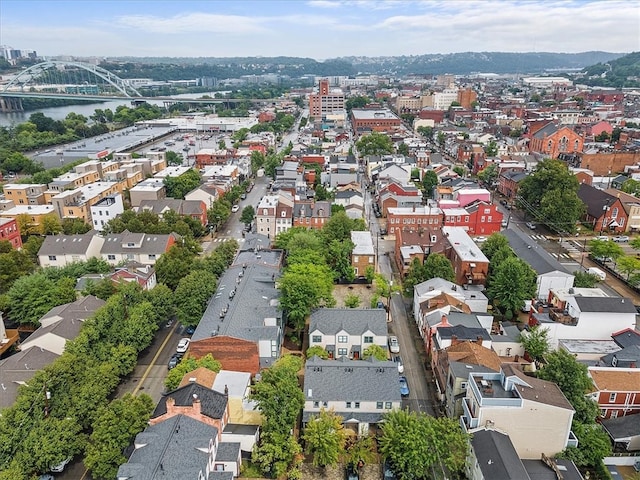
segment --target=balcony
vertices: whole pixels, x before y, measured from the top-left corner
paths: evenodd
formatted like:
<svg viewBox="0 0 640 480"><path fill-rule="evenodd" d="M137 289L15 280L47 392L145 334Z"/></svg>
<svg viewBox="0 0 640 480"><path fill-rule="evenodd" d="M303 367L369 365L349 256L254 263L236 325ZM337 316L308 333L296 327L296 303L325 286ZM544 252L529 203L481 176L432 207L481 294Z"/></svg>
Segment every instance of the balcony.
<svg viewBox="0 0 640 480"><path fill-rule="evenodd" d="M575 326L578 322L578 318L570 316L567 311L562 309L556 308L549 308L549 316L552 321L566 325Z"/></svg>
<svg viewBox="0 0 640 480"><path fill-rule="evenodd" d="M472 391L478 403L481 407L485 406L520 407L522 404L522 400L516 390L505 390L499 379L487 379L476 377L473 382L469 382L468 386Z"/></svg>

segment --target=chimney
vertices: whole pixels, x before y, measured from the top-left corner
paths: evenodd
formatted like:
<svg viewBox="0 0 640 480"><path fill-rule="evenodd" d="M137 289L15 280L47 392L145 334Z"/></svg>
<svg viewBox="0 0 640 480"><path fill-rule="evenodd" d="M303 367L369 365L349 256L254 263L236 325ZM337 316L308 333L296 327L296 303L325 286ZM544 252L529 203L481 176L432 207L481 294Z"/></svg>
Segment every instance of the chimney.
<svg viewBox="0 0 640 480"><path fill-rule="evenodd" d="M175 399L172 397L168 397L166 401L166 405L167 415L170 417L176 415L175 403Z"/></svg>
<svg viewBox="0 0 640 480"><path fill-rule="evenodd" d="M478 335L476 341L476 343L480 346L482 346L483 342L483 340L482 336Z"/></svg>
<svg viewBox="0 0 640 480"><path fill-rule="evenodd" d="M193 410L195 415L201 415L201 404L200 400L197 395L198 394L193 394L193 399L192 404Z"/></svg>

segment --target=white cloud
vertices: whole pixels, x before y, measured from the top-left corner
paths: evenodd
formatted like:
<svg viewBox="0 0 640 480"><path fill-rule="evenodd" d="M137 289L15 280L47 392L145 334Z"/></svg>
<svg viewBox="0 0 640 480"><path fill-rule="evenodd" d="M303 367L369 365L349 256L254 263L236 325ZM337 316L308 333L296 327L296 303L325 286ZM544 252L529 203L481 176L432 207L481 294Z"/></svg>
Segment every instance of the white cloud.
<svg viewBox="0 0 640 480"><path fill-rule="evenodd" d="M116 21L117 25L128 28L134 28L149 32L170 34L194 32L228 33L243 34L262 33L267 30L261 25L262 20L245 16L201 13L186 13L164 18L148 15L121 16Z"/></svg>

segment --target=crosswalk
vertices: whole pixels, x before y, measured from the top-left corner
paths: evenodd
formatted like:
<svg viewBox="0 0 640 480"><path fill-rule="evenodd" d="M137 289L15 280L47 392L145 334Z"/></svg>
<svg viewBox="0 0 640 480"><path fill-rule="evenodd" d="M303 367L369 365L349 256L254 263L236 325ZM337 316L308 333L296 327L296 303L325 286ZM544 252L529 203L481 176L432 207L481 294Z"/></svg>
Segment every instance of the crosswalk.
<svg viewBox="0 0 640 480"><path fill-rule="evenodd" d="M572 259L571 255L567 253L559 253L549 252L554 258L559 259Z"/></svg>
<svg viewBox="0 0 640 480"><path fill-rule="evenodd" d="M535 235L530 235L531 238L535 240L548 240L548 237L544 235L540 234L533 234Z"/></svg>

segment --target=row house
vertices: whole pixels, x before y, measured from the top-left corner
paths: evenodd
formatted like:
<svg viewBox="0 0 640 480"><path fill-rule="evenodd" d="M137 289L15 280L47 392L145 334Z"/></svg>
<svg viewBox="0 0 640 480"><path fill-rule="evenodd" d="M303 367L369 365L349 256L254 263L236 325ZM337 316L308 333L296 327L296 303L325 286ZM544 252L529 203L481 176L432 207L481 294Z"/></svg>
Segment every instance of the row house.
<svg viewBox="0 0 640 480"><path fill-rule="evenodd" d="M51 215L55 215L54 208L52 205L19 205L17 206L13 206L4 210L0 210L0 218L6 218L20 220L22 226L24 221L30 229L37 229L42 223L44 218ZM21 232L21 234L28 234L28 232Z"/></svg>
<svg viewBox="0 0 640 480"><path fill-rule="evenodd" d="M456 277L455 282L461 285L484 285L488 274L489 261L477 245L465 231L462 227L442 227L442 232L448 243L446 251L446 255L452 263Z"/></svg>
<svg viewBox="0 0 640 480"><path fill-rule="evenodd" d="M158 200L166 198L166 188L162 178L149 178L139 183L129 190L130 201L131 207L138 207L145 200Z"/></svg>
<svg viewBox="0 0 640 480"><path fill-rule="evenodd" d="M277 195L265 195L261 200L256 210L256 229L258 234L264 235L268 238L273 239L280 233L288 230L292 227L294 202L293 196L289 193L281 190Z"/></svg>
<svg viewBox="0 0 640 480"><path fill-rule="evenodd" d="M532 133L529 148L530 152L536 152L552 158L556 158L562 153L575 153L582 152L584 143L584 138L569 127L562 125L557 125L550 121L543 127Z"/></svg>
<svg viewBox="0 0 640 480"><path fill-rule="evenodd" d="M636 232L640 230L640 199L634 196L613 188L611 189L606 189L605 192L618 198L621 202L625 211L627 218L625 230L627 232Z"/></svg>
<svg viewBox="0 0 640 480"><path fill-rule="evenodd" d="M395 230L395 247L394 252L396 263L400 268L403 278L407 273L415 257L422 263L432 253L444 253L445 249L445 241L440 228L429 228L429 226L406 226Z"/></svg>
<svg viewBox="0 0 640 480"><path fill-rule="evenodd" d="M234 157L234 151L229 149L211 149L207 148L205 149L201 149L196 152L195 159L195 166L197 169L201 169L208 165L225 164Z"/></svg>
<svg viewBox="0 0 640 480"><path fill-rule="evenodd" d="M464 208L443 208L443 225L453 227L462 227L471 235L490 235L501 230L503 215L498 209L496 205L491 204L482 201L478 201Z"/></svg>
<svg viewBox="0 0 640 480"><path fill-rule="evenodd" d="M590 366L588 372L593 384L593 390L588 396L598 404L600 411L600 417L606 419L621 417L631 415L640 414L640 369L636 368L617 368Z"/></svg>
<svg viewBox="0 0 640 480"><path fill-rule="evenodd" d="M306 201L296 201L293 208L293 227L302 227L314 229L321 229L329 219L331 215L331 204L327 201L317 201L310 200Z"/></svg>
<svg viewBox="0 0 640 480"><path fill-rule="evenodd" d="M594 231L599 232L613 232L617 233L626 231L628 224L628 214L621 199L618 197L590 185L584 183L579 185L578 196L586 206L586 212L584 221L592 224Z"/></svg>
<svg viewBox="0 0 640 480"><path fill-rule="evenodd" d="M351 231L351 240L354 245L354 247L351 253L351 265L354 270L356 278L364 278L369 267L375 272L376 266L376 257L371 231Z"/></svg>
<svg viewBox="0 0 640 480"><path fill-rule="evenodd" d="M97 171L90 170L82 173L70 172L54 178L53 181L48 184L48 190L52 190L58 192L62 192L66 190L76 189L81 187L101 180L100 176Z"/></svg>
<svg viewBox="0 0 640 480"><path fill-rule="evenodd" d="M519 183L527 177L527 174L521 171L516 171L510 170L500 174L498 180L498 191L503 195L509 199L510 201L514 201L517 195Z"/></svg>
<svg viewBox="0 0 640 480"><path fill-rule="evenodd" d="M575 411L560 389L555 383L527 376L518 365L505 364L498 373L469 372L465 395L462 403L463 411L461 423L466 432L473 433L475 429L489 426L509 435L519 457L525 459L539 459L543 454L552 457L564 450L568 446L577 446L577 441L570 429Z"/></svg>
<svg viewBox="0 0 640 480"><path fill-rule="evenodd" d="M21 235L15 218L0 218L0 241L7 241L11 244L12 248L17 250L22 248L22 244Z"/></svg>
<svg viewBox="0 0 640 480"><path fill-rule="evenodd" d="M399 229L407 227L412 227L417 229L422 228L432 230L438 230L442 225L442 209L431 205L415 206L408 208L389 208L387 212L387 231L393 236Z"/></svg>
<svg viewBox="0 0 640 480"><path fill-rule="evenodd" d="M142 201L140 205L136 210L139 212L149 211L157 215L161 218L168 211L172 211L183 217L189 217L200 223L203 227L207 225L208 221L207 216L207 210L205 202L200 200L186 200L168 198L160 200L150 200Z"/></svg>

